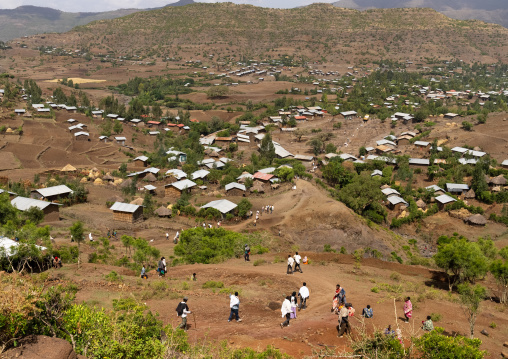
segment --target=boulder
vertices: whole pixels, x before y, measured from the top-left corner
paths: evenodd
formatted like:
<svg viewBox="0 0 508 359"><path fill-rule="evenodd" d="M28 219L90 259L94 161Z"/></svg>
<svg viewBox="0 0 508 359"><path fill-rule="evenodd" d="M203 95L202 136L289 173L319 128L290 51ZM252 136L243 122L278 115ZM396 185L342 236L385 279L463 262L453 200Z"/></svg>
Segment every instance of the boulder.
<svg viewBox="0 0 508 359"><path fill-rule="evenodd" d="M2 358L9 359L19 358L28 359L45 359L49 358L56 359L78 359L79 357L73 349L70 343L63 339L44 336L34 336L25 338L20 341L20 346L6 351L2 354Z"/></svg>

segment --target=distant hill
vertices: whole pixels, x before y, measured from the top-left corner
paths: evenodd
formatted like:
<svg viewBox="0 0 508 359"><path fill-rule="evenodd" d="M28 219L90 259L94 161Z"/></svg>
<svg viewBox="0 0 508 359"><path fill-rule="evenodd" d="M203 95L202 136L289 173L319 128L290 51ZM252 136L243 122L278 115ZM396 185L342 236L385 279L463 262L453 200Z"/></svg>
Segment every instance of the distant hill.
<svg viewBox="0 0 508 359"><path fill-rule="evenodd" d="M0 41L7 41L12 39L35 34L58 32L66 32L78 25L83 25L97 20L110 19L121 17L140 11L154 10L152 9L121 9L112 11L100 12L85 12L71 13L44 7L40 7L27 5L18 7L14 9L0 9ZM181 6L195 3L193 0L181 0L166 6Z"/></svg>
<svg viewBox="0 0 508 359"><path fill-rule="evenodd" d="M508 28L508 1L504 0L485 0L481 1L473 0L340 0L332 4L333 6L362 10L380 8L401 8L410 7L431 8L442 13L447 16L456 19L465 20L472 19L499 24Z"/></svg>
<svg viewBox="0 0 508 359"><path fill-rule="evenodd" d="M351 62L356 63L384 59L404 61L408 59L417 60L436 57L449 59L458 58L471 62L476 61L489 62L506 61L508 57L508 30L500 25L488 24L478 21L465 21L453 20L429 8L371 10L363 12L335 7L329 4L316 4L305 7L289 9L276 9L226 3L198 3L182 7L166 7L156 10L139 12L117 19L96 21L84 26L80 26L65 34L53 34L43 39L35 39L29 46L49 46L72 47L98 53L110 52L122 57L134 54L171 57L176 56L194 57L205 52L216 55L215 59L274 57L287 54L310 60Z"/></svg>

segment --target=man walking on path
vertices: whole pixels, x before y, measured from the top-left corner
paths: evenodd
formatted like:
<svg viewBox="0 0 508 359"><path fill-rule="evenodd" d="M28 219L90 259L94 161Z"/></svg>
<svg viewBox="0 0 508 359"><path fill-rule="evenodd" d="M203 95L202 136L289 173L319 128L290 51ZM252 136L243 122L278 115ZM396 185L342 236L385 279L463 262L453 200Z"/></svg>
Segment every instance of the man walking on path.
<svg viewBox="0 0 508 359"><path fill-rule="evenodd" d="M293 274L293 269L294 259L290 256L292 255L288 255L287 266L287 275L289 274Z"/></svg>
<svg viewBox="0 0 508 359"><path fill-rule="evenodd" d="M300 288L298 296L299 294L300 298L300 303L299 310L305 310L307 307L306 302L310 295L309 290L306 286L306 282L304 282L302 287Z"/></svg>
<svg viewBox="0 0 508 359"><path fill-rule="evenodd" d="M303 274L301 267L300 268L301 257L298 253L297 251L296 254L294 256L295 265L294 268L294 272L298 271L297 270L297 267L301 274L302 272Z"/></svg>
<svg viewBox="0 0 508 359"><path fill-rule="evenodd" d="M228 321L230 323L234 316L237 322L241 322L242 321L239 316L239 307L240 301L238 297L238 292L234 292L236 293L234 295L230 295L230 315Z"/></svg>
<svg viewBox="0 0 508 359"><path fill-rule="evenodd" d="M192 313L191 312L188 307L187 303L188 299L187 297L184 297L182 302L180 302L176 309L177 313L178 316L182 318L182 320L181 324L177 327L177 329L182 328L185 332L187 329L187 315Z"/></svg>
<svg viewBox="0 0 508 359"><path fill-rule="evenodd" d="M250 253L250 248L248 244L245 244L244 249L244 260L246 261L250 261L250 257L249 259Z"/></svg>
<svg viewBox="0 0 508 359"><path fill-rule="evenodd" d="M166 240L169 240L169 234L170 233L166 232Z"/></svg>
<svg viewBox="0 0 508 359"><path fill-rule="evenodd" d="M339 324L337 327L338 332L338 336L340 339L347 330L348 334L350 332L349 319L349 308L352 306L348 303L343 307L342 307L339 313Z"/></svg>
<svg viewBox="0 0 508 359"><path fill-rule="evenodd" d="M287 296L285 300L283 301L281 309L283 319L284 317L286 318L284 322L280 324L282 330L285 326L289 326L291 311L292 311L291 308L290 296Z"/></svg>

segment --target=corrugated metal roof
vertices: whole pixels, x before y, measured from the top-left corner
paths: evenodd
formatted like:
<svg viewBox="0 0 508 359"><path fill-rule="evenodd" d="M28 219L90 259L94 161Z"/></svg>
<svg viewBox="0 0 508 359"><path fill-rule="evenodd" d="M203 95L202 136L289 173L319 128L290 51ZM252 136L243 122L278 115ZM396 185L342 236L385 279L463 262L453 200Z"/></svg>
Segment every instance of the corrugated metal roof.
<svg viewBox="0 0 508 359"><path fill-rule="evenodd" d="M43 196L44 197L48 197L60 195L64 194L73 193L73 192L70 188L65 185L58 185L58 186L36 189L31 192L37 192Z"/></svg>
<svg viewBox="0 0 508 359"><path fill-rule="evenodd" d="M270 168L266 168L258 170L257 172L268 174L269 174L273 173L276 169L275 167L268 167Z"/></svg>
<svg viewBox="0 0 508 359"><path fill-rule="evenodd" d="M178 179L179 180L182 178L186 178L187 176L187 174L183 171L179 169L171 169L166 172L166 175L172 175Z"/></svg>
<svg viewBox="0 0 508 359"><path fill-rule="evenodd" d="M0 249L6 256L10 256L16 254L16 248L23 244L6 237L0 236ZM42 250L46 250L46 247L35 245L38 249Z"/></svg>
<svg viewBox="0 0 508 359"><path fill-rule="evenodd" d="M185 179L180 181L170 184L170 185L180 190L183 190L187 188L191 188L197 185L196 184L196 183L188 179Z"/></svg>
<svg viewBox="0 0 508 359"><path fill-rule="evenodd" d="M139 156L135 158L134 161L139 160L144 162L148 160L148 157L146 156Z"/></svg>
<svg viewBox="0 0 508 359"><path fill-rule="evenodd" d="M268 174L260 172L258 172L253 175L253 177L254 179L269 180L274 176L272 174Z"/></svg>
<svg viewBox="0 0 508 359"><path fill-rule="evenodd" d="M425 188L428 190L433 190L434 192L439 191L445 192L444 189L443 189L436 185L432 185Z"/></svg>
<svg viewBox="0 0 508 359"><path fill-rule="evenodd" d="M355 115L358 113L355 111L344 111L346 112L341 112L341 115L344 116L350 116Z"/></svg>
<svg viewBox="0 0 508 359"><path fill-rule="evenodd" d="M500 164L503 166L508 166L508 159L506 160L505 160Z"/></svg>
<svg viewBox="0 0 508 359"><path fill-rule="evenodd" d="M298 154L293 157L298 160L308 161L312 161L314 157L313 156L301 155Z"/></svg>
<svg viewBox="0 0 508 359"><path fill-rule="evenodd" d="M426 146L430 145L430 142L422 141L415 141L414 144L418 146L422 146L426 147Z"/></svg>
<svg viewBox="0 0 508 359"><path fill-rule="evenodd" d="M75 137L82 136L80 135L89 136L89 133L88 132L80 131L82 132L78 132L74 134Z"/></svg>
<svg viewBox="0 0 508 359"><path fill-rule="evenodd" d="M23 197L15 197L11 202L11 204L19 210L24 211L29 209L30 208L34 207L38 208L42 210L51 205L57 205L57 204L50 202L43 201L35 199Z"/></svg>
<svg viewBox="0 0 508 359"><path fill-rule="evenodd" d="M110 208L110 210L116 211L120 212L133 213L141 206L133 204L117 202L115 202Z"/></svg>
<svg viewBox="0 0 508 359"><path fill-rule="evenodd" d="M409 160L409 164L416 165L430 165L430 160L428 159L410 158Z"/></svg>
<svg viewBox="0 0 508 359"><path fill-rule="evenodd" d="M392 205L396 205L400 203L403 203L407 205L409 204L402 198L397 196L390 196L392 197L388 197L387 199Z"/></svg>
<svg viewBox="0 0 508 359"><path fill-rule="evenodd" d="M222 213L225 214L231 211L238 206L231 201L224 199L220 200L218 200L210 202L207 204L201 207L201 208L205 209L206 208L214 208L218 210Z"/></svg>
<svg viewBox="0 0 508 359"><path fill-rule="evenodd" d="M239 189L243 191L246 191L246 189L245 185L234 182L232 183L230 183L225 186L225 190L228 191L231 189L235 188Z"/></svg>
<svg viewBox="0 0 508 359"><path fill-rule="evenodd" d="M239 180L243 178L253 178L253 175L249 173L244 173L238 177L237 176L237 180Z"/></svg>
<svg viewBox="0 0 508 359"><path fill-rule="evenodd" d="M456 152L464 153L470 150L468 150L468 149L460 147L455 147L451 149L451 151Z"/></svg>
<svg viewBox="0 0 508 359"><path fill-rule="evenodd" d="M0 189L0 194L5 193L7 193L11 195L17 195L17 194L13 192L5 191L4 189Z"/></svg>
<svg viewBox="0 0 508 359"><path fill-rule="evenodd" d="M371 176L375 176L377 175L382 176L382 171L375 169L377 170L374 170L371 174Z"/></svg>
<svg viewBox="0 0 508 359"><path fill-rule="evenodd" d="M198 179L205 178L210 172L206 170L199 170L192 173L191 176L193 180Z"/></svg>
<svg viewBox="0 0 508 359"><path fill-rule="evenodd" d="M156 187L152 185L148 185L144 186L145 189L149 191L152 191L156 189Z"/></svg>
<svg viewBox="0 0 508 359"><path fill-rule="evenodd" d="M440 203L444 204L449 203L456 201L455 199L447 195L442 195L437 197L436 196L435 200Z"/></svg>
<svg viewBox="0 0 508 359"><path fill-rule="evenodd" d="M214 168L221 168L225 166L225 164L224 163L220 161L215 161L217 162L210 163L206 163L205 166L211 169Z"/></svg>
<svg viewBox="0 0 508 359"><path fill-rule="evenodd" d="M382 193L387 196L394 194L400 195L400 194L397 190L390 188L386 188L380 191L382 192Z"/></svg>
<svg viewBox="0 0 508 359"><path fill-rule="evenodd" d="M460 184L450 183L446 183L446 187L448 192L460 192L469 190L469 186L466 184Z"/></svg>

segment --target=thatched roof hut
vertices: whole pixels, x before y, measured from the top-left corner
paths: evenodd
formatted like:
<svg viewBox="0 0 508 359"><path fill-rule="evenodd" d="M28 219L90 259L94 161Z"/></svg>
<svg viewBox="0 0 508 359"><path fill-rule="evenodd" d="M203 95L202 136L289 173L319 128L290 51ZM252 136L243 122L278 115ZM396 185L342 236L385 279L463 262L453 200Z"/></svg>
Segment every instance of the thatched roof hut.
<svg viewBox="0 0 508 359"><path fill-rule="evenodd" d="M260 182L256 181L252 187L250 188L250 192L252 193L256 191L259 193L263 193L265 192L263 184Z"/></svg>
<svg viewBox="0 0 508 359"><path fill-rule="evenodd" d="M157 180L157 179L154 174L150 173L148 174L144 177L145 182L146 181L149 182L156 182Z"/></svg>
<svg viewBox="0 0 508 359"><path fill-rule="evenodd" d="M172 215L172 211L167 208L163 206L159 207L155 212L159 217L170 217Z"/></svg>
<svg viewBox="0 0 508 359"><path fill-rule="evenodd" d="M114 181L114 177L112 176L109 173L107 174L104 176L103 176L102 180L105 181L111 182Z"/></svg>
<svg viewBox="0 0 508 359"><path fill-rule="evenodd" d="M492 184L498 186L502 186L506 185L508 181L506 179L503 175L499 175L499 176L494 177L490 179L490 184Z"/></svg>
<svg viewBox="0 0 508 359"><path fill-rule="evenodd" d="M207 155L209 155L212 151L212 150L208 148L204 150L204 154Z"/></svg>
<svg viewBox="0 0 508 359"><path fill-rule="evenodd" d="M421 199L419 199L416 203L417 207L421 209L425 209L427 206L427 204Z"/></svg>
<svg viewBox="0 0 508 359"><path fill-rule="evenodd" d="M132 179L129 179L125 180L125 181L121 183L120 187L123 188L127 188L132 185Z"/></svg>
<svg viewBox="0 0 508 359"><path fill-rule="evenodd" d="M73 166L69 164L68 164L60 170L62 171L60 172L74 172L78 170Z"/></svg>
<svg viewBox="0 0 508 359"><path fill-rule="evenodd" d="M219 157L219 155L216 151L212 151L209 156L212 157Z"/></svg>
<svg viewBox="0 0 508 359"><path fill-rule="evenodd" d="M485 226L487 222L487 219L483 216L479 214L474 214L474 215L467 217L464 221L469 224L472 225L474 225Z"/></svg>
<svg viewBox="0 0 508 359"><path fill-rule="evenodd" d="M119 196L114 196L109 198L105 201L108 202L112 202L110 203L118 202L122 203L126 200L125 199Z"/></svg>
<svg viewBox="0 0 508 359"><path fill-rule="evenodd" d="M465 199L474 199L476 195L475 194L474 190L471 188L464 196Z"/></svg>
<svg viewBox="0 0 508 359"><path fill-rule="evenodd" d="M143 200L144 202L143 198L136 198L136 199L130 202L130 204L138 205L142 206L143 204Z"/></svg>

